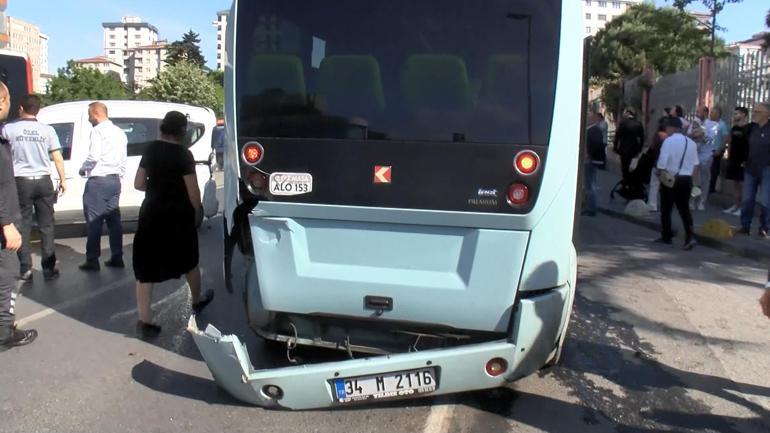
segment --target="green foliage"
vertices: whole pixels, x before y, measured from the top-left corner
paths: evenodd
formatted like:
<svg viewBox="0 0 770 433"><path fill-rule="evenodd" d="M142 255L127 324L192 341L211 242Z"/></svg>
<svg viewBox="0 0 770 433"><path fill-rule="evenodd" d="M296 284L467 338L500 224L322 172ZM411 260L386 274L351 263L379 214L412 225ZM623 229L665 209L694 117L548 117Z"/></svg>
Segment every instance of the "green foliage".
<svg viewBox="0 0 770 433"><path fill-rule="evenodd" d="M65 68L60 68L56 77L51 80L48 93L44 99L45 104L50 104L70 101L85 100L98 100L125 99L128 95L125 87L117 74L103 74L97 70L80 66L70 60Z"/></svg>
<svg viewBox="0 0 770 433"><path fill-rule="evenodd" d="M618 115L622 107L622 99L621 101L622 94L620 88L620 82L616 81L604 83L601 95L601 99L606 109L607 113L610 113L614 115Z"/></svg>
<svg viewBox="0 0 770 433"><path fill-rule="evenodd" d="M216 83L220 86L224 88L224 71L218 70L213 70L208 72L208 76Z"/></svg>
<svg viewBox="0 0 770 433"><path fill-rule="evenodd" d="M209 78L205 72L196 65L184 62L180 62L165 69L152 81L151 85L140 92L138 99L181 103L211 108L216 112L221 112L223 105L223 91L221 104L219 101L217 85Z"/></svg>
<svg viewBox="0 0 770 433"><path fill-rule="evenodd" d="M175 65L182 62L193 64L202 69L206 62L199 45L201 41L199 35L192 30L184 34L181 40L171 43L168 48L168 54L166 62L170 65Z"/></svg>
<svg viewBox="0 0 770 433"><path fill-rule="evenodd" d="M727 4L741 3L744 0L700 0L700 2L711 12L712 16L717 15L722 11ZM685 8L696 0L673 0L673 6L683 12Z"/></svg>
<svg viewBox="0 0 770 433"><path fill-rule="evenodd" d="M769 9L766 18L766 26L768 27L768 31L764 33L764 45L765 49L770 49L770 11Z"/></svg>
<svg viewBox="0 0 770 433"><path fill-rule="evenodd" d="M708 54L710 50L710 38L708 33L697 28L690 16L674 8L657 8L648 4L640 4L629 8L627 12L614 19L596 35L592 45L591 62L591 77L599 81L613 81L626 77L633 77L643 72L645 66L649 65L660 74L667 74L691 68L696 65L699 58ZM721 56L725 52L723 42L718 40L716 53Z"/></svg>

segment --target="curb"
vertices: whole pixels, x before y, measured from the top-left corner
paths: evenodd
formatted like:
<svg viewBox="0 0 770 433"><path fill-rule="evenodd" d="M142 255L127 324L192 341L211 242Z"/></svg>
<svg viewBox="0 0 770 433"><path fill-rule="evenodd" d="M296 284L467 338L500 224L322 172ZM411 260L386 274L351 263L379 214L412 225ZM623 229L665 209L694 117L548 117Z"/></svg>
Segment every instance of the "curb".
<svg viewBox="0 0 770 433"><path fill-rule="evenodd" d="M761 249L734 245L728 242L705 236L695 233L694 236L699 245L705 246L711 248L727 253L750 259L765 264L770 260L770 255ZM660 232L661 228L660 224L653 222L644 220L627 215L625 213L597 206L597 211L605 215L616 218L621 219L639 226Z"/></svg>

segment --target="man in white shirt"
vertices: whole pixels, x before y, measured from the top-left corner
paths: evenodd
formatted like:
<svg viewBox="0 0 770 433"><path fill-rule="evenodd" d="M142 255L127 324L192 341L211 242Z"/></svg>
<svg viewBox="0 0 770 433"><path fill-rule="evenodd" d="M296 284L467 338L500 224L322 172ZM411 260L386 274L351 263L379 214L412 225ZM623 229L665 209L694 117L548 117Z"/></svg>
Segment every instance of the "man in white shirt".
<svg viewBox="0 0 770 433"><path fill-rule="evenodd" d="M682 219L686 236L684 249L689 250L694 248L696 244L693 235L693 220L690 212L689 203L693 182L693 175L697 175L696 171L699 165L697 146L693 141L682 133L682 124L679 118L670 118L666 128L668 137L662 144L659 158L656 166L658 171L666 171L677 176L673 187L668 187L662 184L660 188L661 219L662 231L661 237L656 242L672 245L673 232L671 226L671 215L675 204Z"/></svg>
<svg viewBox="0 0 770 433"><path fill-rule="evenodd" d="M2 137L9 141L13 151L14 170L22 219L21 224L22 246L18 252L20 267L20 280L27 282L32 281L32 264L30 246L30 234L34 216L36 216L41 240L41 261L44 279L51 280L60 276L56 266L54 230L54 206L58 194L66 192L66 180L61 146L55 130L50 126L38 121L36 117L42 106L40 97L36 95L28 95L22 98L19 109L20 119L5 125L2 129ZM52 159L59 176L59 183L55 189L51 177Z"/></svg>
<svg viewBox="0 0 770 433"><path fill-rule="evenodd" d="M109 267L124 268L122 242L123 233L119 205L121 189L121 179L125 174L127 155L127 135L109 120L107 106L100 102L94 102L88 106L89 121L94 127L91 133L89 153L80 170L80 175L88 177L83 198L85 216L87 223L86 261L78 268L84 271L100 271L99 259L101 248L100 242L103 225L106 222L108 228L111 253L111 259L104 263Z"/></svg>

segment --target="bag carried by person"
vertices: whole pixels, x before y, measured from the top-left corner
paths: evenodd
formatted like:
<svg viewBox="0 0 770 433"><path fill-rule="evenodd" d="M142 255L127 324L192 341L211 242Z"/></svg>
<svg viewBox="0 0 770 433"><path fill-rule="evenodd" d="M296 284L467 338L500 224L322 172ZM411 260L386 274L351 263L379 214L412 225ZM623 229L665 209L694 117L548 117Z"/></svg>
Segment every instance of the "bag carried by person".
<svg viewBox="0 0 770 433"><path fill-rule="evenodd" d="M679 174L682 168L684 159L688 148L688 141L685 137L685 147L677 172L673 173L667 170L661 170L658 175L661 185L672 189L676 182L676 178Z"/></svg>

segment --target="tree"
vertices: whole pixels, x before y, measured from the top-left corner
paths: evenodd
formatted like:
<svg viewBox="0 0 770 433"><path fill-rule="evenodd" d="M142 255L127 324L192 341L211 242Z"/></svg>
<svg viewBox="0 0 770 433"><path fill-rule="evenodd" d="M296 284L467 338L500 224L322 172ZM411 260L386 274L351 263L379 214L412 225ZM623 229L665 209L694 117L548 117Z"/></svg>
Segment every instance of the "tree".
<svg viewBox="0 0 770 433"><path fill-rule="evenodd" d="M168 48L168 54L166 62L170 65L174 65L181 62L185 62L195 65L200 68L203 68L206 62L199 45L201 41L199 35L192 30L191 30L184 34L181 40L171 43Z"/></svg>
<svg viewBox="0 0 770 433"><path fill-rule="evenodd" d="M711 23L707 26L711 34L711 55L713 56L715 52L716 42L716 31L723 29L717 25L717 16L724 8L728 4L740 3L744 0L700 0L703 5L707 8L711 16ZM692 3L695 0L674 0L672 5L681 11L684 11L685 7Z"/></svg>
<svg viewBox="0 0 770 433"><path fill-rule="evenodd" d="M766 18L766 26L768 27L768 31L764 33L764 48L768 50L770 50L770 11L769 9Z"/></svg>
<svg viewBox="0 0 770 433"><path fill-rule="evenodd" d="M80 100L94 100L125 99L127 95L126 88L117 74L104 74L94 69L82 67L70 60L65 68L60 68L56 77L51 80L48 93L45 98L46 104Z"/></svg>
<svg viewBox="0 0 770 433"><path fill-rule="evenodd" d="M221 113L222 109L218 100L216 85L198 65L182 62L170 66L165 69L152 81L151 85L143 90L139 95L139 99L181 103L211 108L217 113Z"/></svg>
<svg viewBox="0 0 770 433"><path fill-rule="evenodd" d="M596 82L616 81L623 78L640 75L648 65L661 74L668 74L693 67L701 57L709 53L709 34L698 28L688 15L676 9L670 8L657 8L648 4L640 4L629 8L627 12L614 19L596 35L592 45L591 62L591 77ZM718 55L725 53L723 43L719 40L716 49Z"/></svg>

